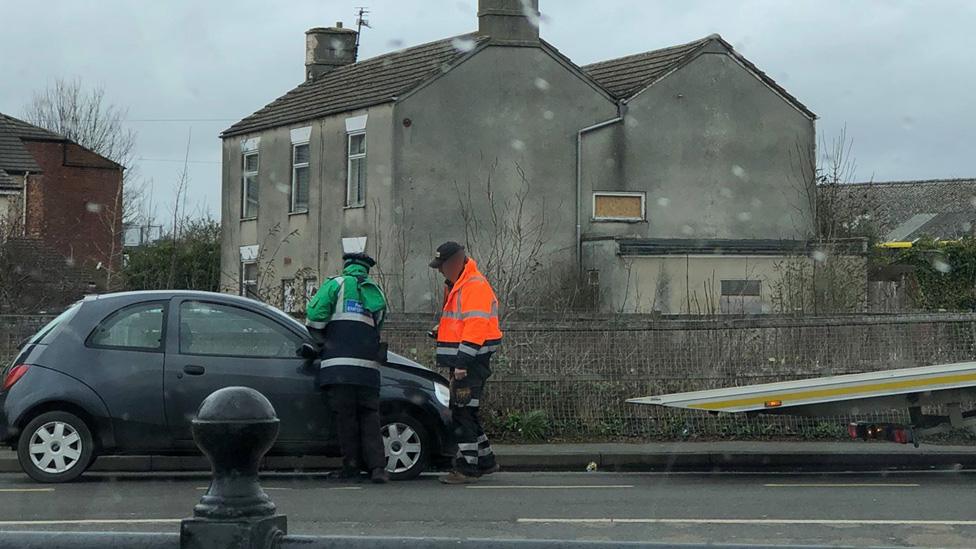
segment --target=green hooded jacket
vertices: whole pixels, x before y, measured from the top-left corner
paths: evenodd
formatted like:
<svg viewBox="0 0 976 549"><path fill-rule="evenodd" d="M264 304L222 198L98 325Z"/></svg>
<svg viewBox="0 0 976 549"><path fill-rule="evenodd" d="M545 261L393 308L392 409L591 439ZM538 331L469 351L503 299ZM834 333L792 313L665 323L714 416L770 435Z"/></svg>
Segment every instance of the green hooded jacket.
<svg viewBox="0 0 976 549"><path fill-rule="evenodd" d="M360 312L367 311L373 316L377 331L381 328L387 306L385 295L377 284L370 278L368 269L360 264L353 263L345 267L341 276L332 278L324 282L321 287L309 303L306 310L307 319L310 325L321 325L328 322L338 307L339 312ZM340 285L342 279L343 295L343 303L337 303Z"/></svg>

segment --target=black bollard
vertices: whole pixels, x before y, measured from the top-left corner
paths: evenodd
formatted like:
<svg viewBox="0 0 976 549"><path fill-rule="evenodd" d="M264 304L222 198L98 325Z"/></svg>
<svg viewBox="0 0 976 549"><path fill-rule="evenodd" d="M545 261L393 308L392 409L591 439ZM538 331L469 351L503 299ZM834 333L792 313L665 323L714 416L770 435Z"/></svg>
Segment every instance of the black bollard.
<svg viewBox="0 0 976 549"><path fill-rule="evenodd" d="M276 507L259 485L258 470L262 458L273 445L278 434L279 421L272 405L263 395L254 389L242 387L228 387L214 392L204 400L192 425L193 436L197 445L210 461L212 468L212 481L208 491L194 509L194 517L182 520L180 543L181 549L268 549L276 546L287 530L285 516L276 514Z"/></svg>

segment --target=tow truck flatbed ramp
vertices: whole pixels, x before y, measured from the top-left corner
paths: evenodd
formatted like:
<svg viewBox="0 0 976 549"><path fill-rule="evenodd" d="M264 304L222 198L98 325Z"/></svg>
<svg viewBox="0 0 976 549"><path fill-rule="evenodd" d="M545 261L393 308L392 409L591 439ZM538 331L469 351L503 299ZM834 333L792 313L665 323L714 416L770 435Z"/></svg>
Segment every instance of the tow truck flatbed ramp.
<svg viewBox="0 0 976 549"><path fill-rule="evenodd" d="M629 399L629 403L651 405L714 412L760 412L805 415L823 415L835 413L860 412L878 409L976 401L976 362L958 363L806 379L645 397Z"/></svg>

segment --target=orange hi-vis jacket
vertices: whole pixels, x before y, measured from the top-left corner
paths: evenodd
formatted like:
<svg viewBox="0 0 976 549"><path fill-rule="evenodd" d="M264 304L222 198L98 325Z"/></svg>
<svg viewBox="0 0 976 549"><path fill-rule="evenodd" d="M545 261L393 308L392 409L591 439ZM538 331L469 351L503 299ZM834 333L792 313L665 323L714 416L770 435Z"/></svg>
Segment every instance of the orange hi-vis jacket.
<svg viewBox="0 0 976 549"><path fill-rule="evenodd" d="M479 272L475 261L469 258L459 279L448 289L437 332L437 363L442 366L465 368L472 363L481 363L486 365L489 358L499 347L503 335L499 325L497 298L486 278Z"/></svg>

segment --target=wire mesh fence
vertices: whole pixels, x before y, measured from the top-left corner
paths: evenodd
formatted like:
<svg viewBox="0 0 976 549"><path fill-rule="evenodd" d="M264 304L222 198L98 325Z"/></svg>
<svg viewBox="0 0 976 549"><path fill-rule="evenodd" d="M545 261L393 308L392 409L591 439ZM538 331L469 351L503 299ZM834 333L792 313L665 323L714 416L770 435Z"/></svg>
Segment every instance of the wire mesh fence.
<svg viewBox="0 0 976 549"><path fill-rule="evenodd" d="M783 318L779 317L690 320L646 320L623 317L595 320L552 319L534 322L510 322L505 328L505 342L493 361L493 374L485 399L487 423L497 431L519 426L518 418L536 410L544 413L546 435L553 438L642 437L669 439L702 436L774 437L779 436L829 437L842 436L851 417L811 418L766 415L748 418L743 415L718 416L666 408L626 404L626 399L634 397L972 360L976 352L976 315L968 314ZM384 334L393 347L424 364L432 364L431 342L422 336L429 325L418 322L392 322ZM904 421L904 409L856 418L874 421Z"/></svg>
<svg viewBox="0 0 976 549"><path fill-rule="evenodd" d="M584 439L598 437L639 437L661 439L714 436L748 438L785 436L840 437L850 417L814 418L761 415L750 419L742 415L725 416L625 403L631 397L973 360L976 355L976 314L917 314L787 318L783 317L668 319L622 316L583 320L565 317L507 322L502 350L493 358L493 374L484 398L486 427L495 434L518 436L531 414L533 435L553 439ZM426 365L434 365L434 344L426 335L432 320L392 319L383 332L392 350ZM0 364L7 365L13 359L17 344L44 325L51 316L0 316ZM903 409L857 418L875 421L905 421Z"/></svg>

